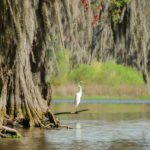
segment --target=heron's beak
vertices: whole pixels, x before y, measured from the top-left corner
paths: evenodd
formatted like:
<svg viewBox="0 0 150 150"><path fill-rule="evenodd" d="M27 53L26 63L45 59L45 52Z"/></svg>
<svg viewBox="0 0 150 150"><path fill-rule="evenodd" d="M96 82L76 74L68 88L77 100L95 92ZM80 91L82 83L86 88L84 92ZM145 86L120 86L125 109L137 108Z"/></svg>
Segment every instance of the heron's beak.
<svg viewBox="0 0 150 150"><path fill-rule="evenodd" d="M86 85L85 84L87 83L83 81L82 80L82 84Z"/></svg>

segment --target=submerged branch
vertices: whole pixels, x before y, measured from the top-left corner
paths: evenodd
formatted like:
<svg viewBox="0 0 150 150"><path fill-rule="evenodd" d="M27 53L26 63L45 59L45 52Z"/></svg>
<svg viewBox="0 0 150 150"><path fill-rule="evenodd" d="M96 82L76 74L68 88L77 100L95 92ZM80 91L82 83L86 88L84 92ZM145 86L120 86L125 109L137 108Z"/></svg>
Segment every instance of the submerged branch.
<svg viewBox="0 0 150 150"><path fill-rule="evenodd" d="M77 114L81 112L88 111L90 109L84 109L74 112L74 114Z"/></svg>
<svg viewBox="0 0 150 150"><path fill-rule="evenodd" d="M90 109L83 109L78 111L72 112L59 112L54 114L54 115L58 115L69 114L77 114L81 112L88 111Z"/></svg>
<svg viewBox="0 0 150 150"><path fill-rule="evenodd" d="M61 125L60 124L59 129L61 128L72 129L73 129L73 128L67 125Z"/></svg>

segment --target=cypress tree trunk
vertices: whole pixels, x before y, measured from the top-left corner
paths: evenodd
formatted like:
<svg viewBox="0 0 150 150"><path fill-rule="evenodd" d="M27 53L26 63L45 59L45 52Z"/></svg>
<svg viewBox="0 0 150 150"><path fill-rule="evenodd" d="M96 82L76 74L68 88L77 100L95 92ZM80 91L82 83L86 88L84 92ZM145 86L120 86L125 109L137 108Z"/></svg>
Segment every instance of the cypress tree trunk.
<svg viewBox="0 0 150 150"><path fill-rule="evenodd" d="M51 89L50 85L47 85L45 81L46 63L45 64L46 54L46 31L45 20L46 16L43 11L43 7L45 6L45 2L42 0L14 0L1 0L0 3L0 126L8 123L11 119L15 123L21 124L25 126L46 126L49 122L53 127L58 125L56 120L49 108L50 101L51 97Z"/></svg>

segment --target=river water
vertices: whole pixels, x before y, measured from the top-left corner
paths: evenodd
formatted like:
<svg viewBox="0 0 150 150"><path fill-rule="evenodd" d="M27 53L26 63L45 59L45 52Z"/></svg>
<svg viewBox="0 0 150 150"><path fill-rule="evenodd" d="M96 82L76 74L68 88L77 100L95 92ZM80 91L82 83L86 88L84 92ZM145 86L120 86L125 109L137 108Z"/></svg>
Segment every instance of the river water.
<svg viewBox="0 0 150 150"><path fill-rule="evenodd" d="M113 102L110 100L106 102L101 102L101 100L94 100L82 101L79 107L79 110L88 109L88 111L84 111L77 114L68 114L71 112L75 112L74 107L72 101L68 100L56 100L52 104L52 111L58 114L57 116L61 124L68 125L74 129L71 129L47 130L35 128L27 129L19 129L23 137L19 139L0 139L0 150L150 150L150 104L146 102L143 103L138 100L130 100L127 102L120 102L113 100Z"/></svg>

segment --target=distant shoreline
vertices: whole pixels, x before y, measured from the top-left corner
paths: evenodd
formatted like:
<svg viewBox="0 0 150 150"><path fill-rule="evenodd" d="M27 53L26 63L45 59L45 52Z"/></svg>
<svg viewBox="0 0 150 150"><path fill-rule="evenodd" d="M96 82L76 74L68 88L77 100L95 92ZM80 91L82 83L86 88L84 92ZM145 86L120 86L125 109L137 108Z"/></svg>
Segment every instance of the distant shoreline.
<svg viewBox="0 0 150 150"><path fill-rule="evenodd" d="M131 104L150 104L150 99L83 99L82 98L81 103L108 103L110 104L119 103L117 104L121 103L121 104L125 103L128 104L126 103ZM72 99L53 99L53 103L72 103L75 101Z"/></svg>
<svg viewBox="0 0 150 150"><path fill-rule="evenodd" d="M112 99L117 100L115 99L124 100L130 100L128 99L136 100L140 100L138 99L143 100L150 100L150 95L145 95L136 97L126 96L84 96L80 99L84 99L82 100L87 99L93 99L108 100ZM74 96L52 96L52 100L57 99L74 99Z"/></svg>

